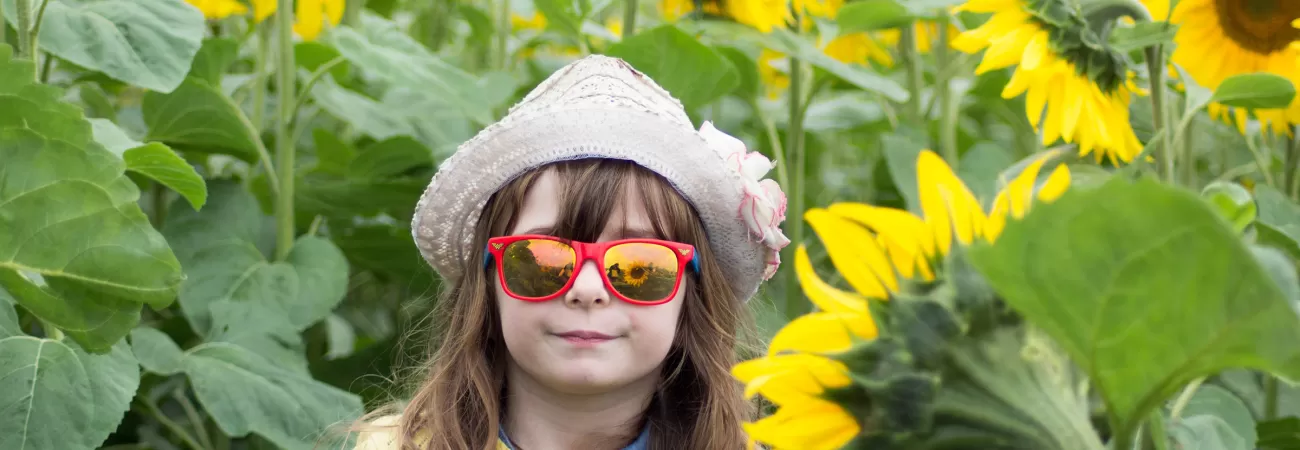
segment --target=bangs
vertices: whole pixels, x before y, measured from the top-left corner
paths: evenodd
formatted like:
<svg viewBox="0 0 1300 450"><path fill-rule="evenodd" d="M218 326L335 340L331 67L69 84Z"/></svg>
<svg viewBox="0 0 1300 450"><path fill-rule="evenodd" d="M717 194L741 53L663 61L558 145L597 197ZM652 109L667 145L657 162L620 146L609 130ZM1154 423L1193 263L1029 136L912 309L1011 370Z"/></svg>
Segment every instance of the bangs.
<svg viewBox="0 0 1300 450"><path fill-rule="evenodd" d="M693 223L698 220L694 210L667 180L657 174L630 161L609 159L583 159L556 163L537 168L517 178L497 193L503 198L493 199L510 204L507 213L510 217L493 230L493 235L504 235L515 226L528 189L541 174L551 170L557 175L560 193L559 209L555 226L547 233L558 237L586 242L596 242L609 224L622 223L617 235L625 237L641 237L667 240L699 246L690 236ZM644 206L651 230L632 229L627 226L631 208L636 205L619 205L625 198Z"/></svg>

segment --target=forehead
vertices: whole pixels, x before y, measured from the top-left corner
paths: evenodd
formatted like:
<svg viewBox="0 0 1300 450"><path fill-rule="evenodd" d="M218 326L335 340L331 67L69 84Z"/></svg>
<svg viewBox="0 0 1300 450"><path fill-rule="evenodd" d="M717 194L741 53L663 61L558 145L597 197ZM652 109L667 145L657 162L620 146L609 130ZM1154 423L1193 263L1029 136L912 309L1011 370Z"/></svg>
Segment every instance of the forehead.
<svg viewBox="0 0 1300 450"><path fill-rule="evenodd" d="M577 240L607 240L638 237L651 238L663 238L655 233L644 199L637 184L629 180L622 185L621 192L612 192L618 189L609 189L611 192L597 192L593 194L606 196L607 201L612 200L606 215L595 210L602 209L581 201L573 202L567 194L576 189L592 189L588 186L567 186L556 170L546 170L537 177L528 190L517 216L516 223L509 234L550 234ZM571 235L565 234L595 234L575 232L576 229L599 230L599 237ZM591 227L598 224L583 224L561 223L576 221L603 221L603 227Z"/></svg>

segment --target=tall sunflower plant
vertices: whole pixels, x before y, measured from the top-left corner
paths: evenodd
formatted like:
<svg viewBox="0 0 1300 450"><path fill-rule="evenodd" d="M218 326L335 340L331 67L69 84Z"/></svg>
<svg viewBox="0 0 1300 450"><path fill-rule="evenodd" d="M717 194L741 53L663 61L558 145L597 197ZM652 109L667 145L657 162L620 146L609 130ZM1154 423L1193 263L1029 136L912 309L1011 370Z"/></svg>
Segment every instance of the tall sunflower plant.
<svg viewBox="0 0 1300 450"><path fill-rule="evenodd" d="M1002 86L998 95L1018 109L1041 146L1055 146L1029 155L995 178L969 177L952 167L980 160L979 156L922 150L907 165L890 164L907 205L831 200L829 206L804 209L801 218L821 242L795 245L793 266L801 293L814 307L776 331L766 352L733 367L747 394L765 400L770 413L745 426L755 444L773 449L902 448L1040 449L1299 448L1300 412L1289 406L1300 371L1300 292L1295 267L1300 207L1293 190L1300 153L1288 111L1295 102L1295 50L1300 49L1300 11L1281 1L1181 1L1172 6L1151 1L969 0L949 11L958 27L950 48L979 59L973 74ZM1204 128L1237 130L1237 141L1209 140ZM836 279L822 279L815 255L825 253ZM901 2L894 9L905 24L920 17ZM840 17L844 23L862 24L862 17ZM994 182L995 187L972 185L968 180Z"/></svg>

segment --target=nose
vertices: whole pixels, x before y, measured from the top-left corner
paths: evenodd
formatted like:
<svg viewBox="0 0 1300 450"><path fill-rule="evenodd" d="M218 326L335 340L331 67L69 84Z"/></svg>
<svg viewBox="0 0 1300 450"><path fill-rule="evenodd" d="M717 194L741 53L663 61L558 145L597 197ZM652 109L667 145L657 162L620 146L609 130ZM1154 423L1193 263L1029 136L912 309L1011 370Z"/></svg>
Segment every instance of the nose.
<svg viewBox="0 0 1300 450"><path fill-rule="evenodd" d="M607 290L601 277L601 269L592 261L587 261L578 272L571 288L564 296L564 302L567 306L585 308L608 305L613 297Z"/></svg>

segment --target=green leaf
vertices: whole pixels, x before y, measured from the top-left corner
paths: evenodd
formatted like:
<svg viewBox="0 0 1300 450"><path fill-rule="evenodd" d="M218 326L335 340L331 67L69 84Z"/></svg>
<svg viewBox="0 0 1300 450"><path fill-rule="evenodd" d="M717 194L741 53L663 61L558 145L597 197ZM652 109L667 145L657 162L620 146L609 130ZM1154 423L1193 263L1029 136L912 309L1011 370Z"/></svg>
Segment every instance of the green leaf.
<svg viewBox="0 0 1300 450"><path fill-rule="evenodd" d="M831 58L809 40L787 30L779 29L764 36L764 41L767 46L788 55L797 57L859 88L882 95L887 99L897 102L907 101L910 95L903 86L892 80L881 76L864 66L846 64Z"/></svg>
<svg viewBox="0 0 1300 450"><path fill-rule="evenodd" d="M239 53L239 42L229 38L215 38L204 40L191 65L190 76L203 81L212 86L220 86L222 78L232 63L238 59Z"/></svg>
<svg viewBox="0 0 1300 450"><path fill-rule="evenodd" d="M183 368L185 356L177 345L163 332L153 328L140 327L133 330L130 334L131 347L139 361L140 365L150 372L165 375L171 375L180 372Z"/></svg>
<svg viewBox="0 0 1300 450"><path fill-rule="evenodd" d="M672 25L663 25L652 29L642 31L610 47L607 52L611 56L621 58L653 80L683 103L686 108L691 109L707 104L730 92L740 84L739 75L729 60L716 50L705 45Z"/></svg>
<svg viewBox="0 0 1300 450"><path fill-rule="evenodd" d="M537 0L533 3L537 9L546 19L548 23L548 28L554 28L574 38L582 38L582 23L585 17L585 10L590 8L587 0Z"/></svg>
<svg viewBox="0 0 1300 450"><path fill-rule="evenodd" d="M128 150L123 156L129 170L142 174L177 192L185 198L195 210L200 209L206 201L207 191L205 182L190 164L165 145L155 142Z"/></svg>
<svg viewBox="0 0 1300 450"><path fill-rule="evenodd" d="M109 150L123 159L127 166L127 170L138 173L156 181L180 193L191 205L194 209L200 209L206 200L207 190L205 182L192 166L168 147L160 143L154 142L146 144L133 140L113 122L103 119L89 119L92 125L94 139Z"/></svg>
<svg viewBox="0 0 1300 450"><path fill-rule="evenodd" d="M759 79L757 64L753 59L743 52L733 47L721 46L716 49L723 56L727 58L735 69L738 76L738 86L732 91L738 96L746 100L757 99L761 91L761 83Z"/></svg>
<svg viewBox="0 0 1300 450"><path fill-rule="evenodd" d="M1010 223L994 245L978 245L971 249L971 260L1008 304L1051 335L1089 375L1106 403L1114 433L1132 433L1146 415L1190 380L1236 366L1272 371L1294 379L1300 378L1300 348L1290 344L1300 339L1300 318L1282 292L1226 223L1194 194L1147 179L1134 182L1118 177L1095 189L1072 189L1054 203L1036 206L1023 220Z"/></svg>
<svg viewBox="0 0 1300 450"><path fill-rule="evenodd" d="M229 180L211 180L209 184L208 202L202 211L185 208L170 208L163 231L181 264L187 268L196 263L195 254L212 245L217 245L229 241L257 243L264 253L274 249L260 243L274 240L274 225L271 219L262 215L257 201L239 184Z"/></svg>
<svg viewBox="0 0 1300 450"><path fill-rule="evenodd" d="M11 58L11 48L0 45L0 231L0 283L26 310L62 329L85 348L97 352L106 351L129 331L138 320L142 302L160 310L172 303L182 278L181 267L164 239L151 226L138 205L139 191L125 173L125 163L92 139L92 127L76 106L59 101L60 93L55 87L34 84L32 63Z"/></svg>
<svg viewBox="0 0 1300 450"><path fill-rule="evenodd" d="M1300 448L1300 417L1293 416L1259 423L1256 428L1259 438L1258 445L1263 450L1288 450Z"/></svg>
<svg viewBox="0 0 1300 450"><path fill-rule="evenodd" d="M20 326L18 317L13 305L14 300L11 297L3 288L0 288L0 339L15 336L20 336L24 334Z"/></svg>
<svg viewBox="0 0 1300 450"><path fill-rule="evenodd" d="M181 0L49 0L43 18L38 41L40 48L60 58L85 68L102 72L114 79L155 91L170 92L178 86L189 71L192 60L200 48L205 28L204 18L198 10ZM16 0L2 0L9 22L16 29Z"/></svg>
<svg viewBox="0 0 1300 450"><path fill-rule="evenodd" d="M317 105L332 115L348 123L359 132L377 139L385 139L398 136L417 136L417 132L405 115L397 114L370 98L342 87L327 77L313 86L311 94Z"/></svg>
<svg viewBox="0 0 1300 450"><path fill-rule="evenodd" d="M323 65L342 56L337 50L327 45L317 41L307 41L294 44L295 63L302 67L313 72ZM335 80L346 80L350 75L351 68L349 62L345 61L329 69L329 73Z"/></svg>
<svg viewBox="0 0 1300 450"><path fill-rule="evenodd" d="M312 131L316 151L317 163L315 170L341 176L347 172L350 164L356 157L356 150L341 140L331 132L325 129L318 128Z"/></svg>
<svg viewBox="0 0 1300 450"><path fill-rule="evenodd" d="M114 346L110 354L92 355L58 341L27 336L16 336L0 339L0 448L45 450L92 449L99 447L122 419L139 384L138 365L125 343Z"/></svg>
<svg viewBox="0 0 1300 450"><path fill-rule="evenodd" d="M498 106L487 101L494 95L487 92L476 77L439 58L427 48L404 33L397 24L370 14L363 14L361 30L345 26L334 28L329 35L330 41L338 51L354 65L388 83L426 92L433 97L441 99L465 116L483 125L493 122L493 108Z"/></svg>
<svg viewBox="0 0 1300 450"><path fill-rule="evenodd" d="M283 369L273 362L242 347L226 343L206 343L181 353L164 333L138 330L131 338L141 353L164 349L163 366L158 360L150 361L146 368L152 371L156 368L183 371L187 376L197 399L223 432L232 437L243 437L253 433L265 438L281 448L292 450L308 450L314 448L318 437L336 423L354 420L362 413L362 404L357 396L312 379L309 375Z"/></svg>
<svg viewBox="0 0 1300 450"><path fill-rule="evenodd" d="M358 268L396 277L401 280L416 280L426 284L429 277L429 270L412 239L409 227L382 225L362 225L364 226L344 227L334 236L334 240L347 257L350 263Z"/></svg>
<svg viewBox="0 0 1300 450"><path fill-rule="evenodd" d="M1183 450L1250 450L1255 447L1247 445L1245 439L1236 433L1230 424L1219 417L1212 415L1201 415L1185 419L1171 428L1169 432L1177 448Z"/></svg>
<svg viewBox="0 0 1300 450"><path fill-rule="evenodd" d="M885 157L890 173L900 193L906 201L907 209L917 213L921 212L917 187L916 161L922 150L922 146L906 136L898 134L886 134L881 137Z"/></svg>
<svg viewBox="0 0 1300 450"><path fill-rule="evenodd" d="M1002 187L998 184L1001 172L1016 163L1015 158L1001 145L988 141L976 143L962 155L958 167L958 175L977 198L987 202L993 198Z"/></svg>
<svg viewBox="0 0 1300 450"><path fill-rule="evenodd" d="M1155 22L1139 22L1130 27L1115 27L1110 35L1109 40L1111 47L1118 51L1126 53L1156 45L1172 43L1174 37L1179 29L1179 25L1159 21Z"/></svg>
<svg viewBox="0 0 1300 450"><path fill-rule="evenodd" d="M1232 76L1224 80L1215 91L1211 101L1233 107L1250 108L1283 108L1290 104L1296 95L1296 88L1287 78L1269 73L1253 73Z"/></svg>
<svg viewBox="0 0 1300 450"><path fill-rule="evenodd" d="M1255 188L1254 192L1258 210L1257 228L1258 240L1261 244L1269 245L1286 251L1293 259L1300 260L1300 207L1290 201L1286 195L1266 185L1260 185Z"/></svg>
<svg viewBox="0 0 1300 450"><path fill-rule="evenodd" d="M344 318L336 314L332 314L326 319L328 343L328 350L325 358L329 360L334 360L349 357L354 351L357 338L356 333L351 324Z"/></svg>
<svg viewBox="0 0 1300 450"><path fill-rule="evenodd" d="M308 236L299 238L284 262L269 262L255 243L264 217L251 194L235 185L224 185L219 189L214 187L211 207L195 213L176 214L176 220L168 219L164 231L179 253L188 275L180 291L180 308L197 334L213 339L232 339L252 334L282 335L285 330L298 332L326 317L345 295L348 276L347 262L341 251L326 239ZM213 230L212 223L234 228Z"/></svg>
<svg viewBox="0 0 1300 450"><path fill-rule="evenodd" d="M839 33L843 35L851 33L896 28L907 25L914 19L907 8L895 0L864 0L850 3L840 9L836 17L836 22L839 26Z"/></svg>
<svg viewBox="0 0 1300 450"><path fill-rule="evenodd" d="M1257 214L1257 209L1255 201L1250 192L1237 183L1224 181L1217 181L1208 185L1203 189L1201 194L1204 199L1209 202L1222 217L1233 225L1233 229L1239 233L1243 232L1249 225L1255 221Z"/></svg>
<svg viewBox="0 0 1300 450"><path fill-rule="evenodd" d="M365 149L353 160L348 168L348 176L365 179L374 179L400 176L404 173L416 168L432 168L434 162L430 150L420 143L409 137L394 137L375 144Z"/></svg>
<svg viewBox="0 0 1300 450"><path fill-rule="evenodd" d="M174 148L198 152L228 154L248 162L255 162L258 158L258 144L255 140L260 138L251 134L248 120L230 98L215 87L195 78L188 78L171 93L147 92L143 100L143 119L149 130L145 140L162 142Z"/></svg>
<svg viewBox="0 0 1300 450"><path fill-rule="evenodd" d="M1200 416L1209 416L1216 417L1224 422L1232 432L1242 440L1245 446L1237 448L1252 449L1256 445L1257 435L1255 427L1255 422L1249 409L1241 399L1226 389L1213 385L1201 385L1194 394L1183 410L1181 416L1183 421L1189 421Z"/></svg>

